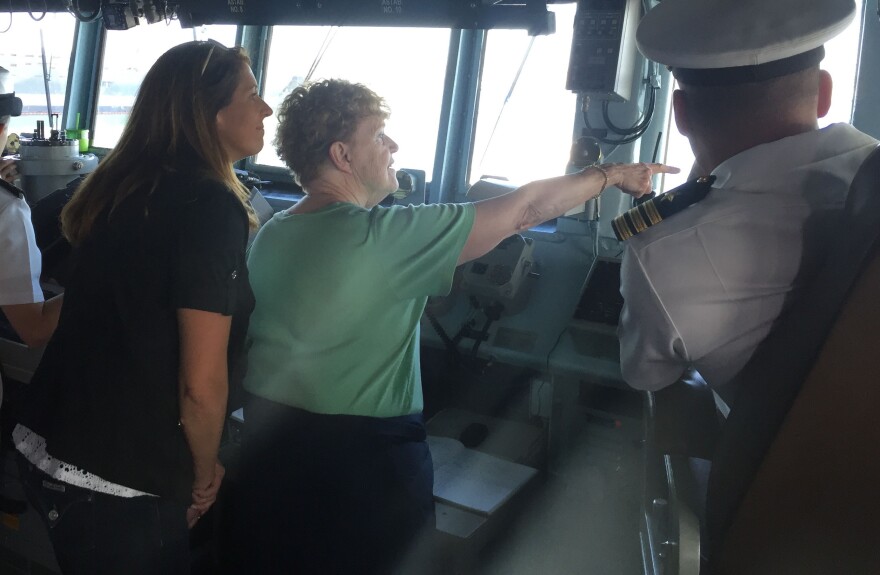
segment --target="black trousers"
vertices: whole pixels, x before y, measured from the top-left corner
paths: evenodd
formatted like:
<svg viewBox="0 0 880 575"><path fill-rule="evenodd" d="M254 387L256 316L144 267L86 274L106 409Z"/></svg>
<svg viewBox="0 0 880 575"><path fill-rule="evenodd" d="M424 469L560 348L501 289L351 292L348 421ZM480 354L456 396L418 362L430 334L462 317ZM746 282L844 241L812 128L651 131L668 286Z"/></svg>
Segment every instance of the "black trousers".
<svg viewBox="0 0 880 575"><path fill-rule="evenodd" d="M66 575L187 575L190 571L189 532L185 517L187 505L165 498L146 496L127 498L95 492L58 481L45 474L19 454L19 467L23 484L28 498L46 524L60 569Z"/></svg>
<svg viewBox="0 0 880 575"><path fill-rule="evenodd" d="M390 573L417 538L433 528L433 467L421 414L386 419L343 415L320 415L253 397L246 406L242 450L239 505L243 567L247 573L350 574Z"/></svg>

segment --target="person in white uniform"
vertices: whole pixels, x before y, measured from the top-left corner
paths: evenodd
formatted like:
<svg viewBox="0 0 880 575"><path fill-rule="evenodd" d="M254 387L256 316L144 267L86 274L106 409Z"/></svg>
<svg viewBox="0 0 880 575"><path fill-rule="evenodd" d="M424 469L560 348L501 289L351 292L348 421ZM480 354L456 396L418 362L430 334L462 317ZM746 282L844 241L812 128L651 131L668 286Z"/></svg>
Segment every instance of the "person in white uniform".
<svg viewBox="0 0 880 575"><path fill-rule="evenodd" d="M18 175L15 162L12 158L0 158L0 262L0 308L15 331L27 346L37 347L46 343L57 325L62 299L62 295L45 302L39 282L41 270L41 256L36 244L29 205L25 201L23 192L11 183ZM13 93L9 72L0 66L0 151L5 148L8 135L8 124L11 116L20 116L23 102ZM2 400L2 382L0 382L0 400Z"/></svg>
<svg viewBox="0 0 880 575"><path fill-rule="evenodd" d="M824 43L847 27L855 12L853 0L665 0L647 13L637 29L638 47L647 58L668 66L680 85L673 95L673 109L678 129L688 138L696 159L692 175L705 177L701 182L683 185L682 193L691 193L695 186L711 186L695 196L703 198L670 217L635 217L634 234L625 243L621 276L621 292L625 301L619 325L621 367L624 380L632 387L656 391L675 382L693 368L714 388L722 387L740 371L779 316L816 271L831 235L844 232L836 227L852 179L863 160L879 142L846 124L834 124L819 130L817 120L829 110L832 84L830 75L819 67ZM651 201L658 207L663 201L661 196Z"/></svg>

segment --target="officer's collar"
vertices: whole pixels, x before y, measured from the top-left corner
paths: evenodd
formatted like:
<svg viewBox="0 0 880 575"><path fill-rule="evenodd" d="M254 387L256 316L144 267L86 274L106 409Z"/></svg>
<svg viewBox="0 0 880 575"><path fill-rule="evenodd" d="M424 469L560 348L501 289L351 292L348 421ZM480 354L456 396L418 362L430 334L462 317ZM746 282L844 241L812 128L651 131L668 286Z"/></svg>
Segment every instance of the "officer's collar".
<svg viewBox="0 0 880 575"><path fill-rule="evenodd" d="M837 124L818 130L813 130L756 146L741 152L719 164L710 174L716 176L714 188L737 188L749 185L753 182L770 180L810 163L846 151L837 149L839 138L822 139L822 132L835 131L842 129Z"/></svg>
<svg viewBox="0 0 880 575"><path fill-rule="evenodd" d="M25 196L23 190L6 181L5 179L0 178L0 187L3 191L1 193L8 193L12 195L21 199L24 199Z"/></svg>

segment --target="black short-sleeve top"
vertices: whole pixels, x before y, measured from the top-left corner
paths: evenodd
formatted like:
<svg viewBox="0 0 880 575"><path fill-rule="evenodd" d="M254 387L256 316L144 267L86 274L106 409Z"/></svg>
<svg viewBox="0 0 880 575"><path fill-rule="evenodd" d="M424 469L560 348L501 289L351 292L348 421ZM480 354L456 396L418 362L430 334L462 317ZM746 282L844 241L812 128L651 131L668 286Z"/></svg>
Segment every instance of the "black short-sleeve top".
<svg viewBox="0 0 880 575"><path fill-rule="evenodd" d="M248 226L247 215L238 198L222 184L208 179L176 174L163 177L153 191L133 194L100 219L87 240L77 249L58 328L31 383L23 423L46 439L46 451L56 458L109 481L152 494L189 500L192 480L192 459L179 422L178 376L179 340L177 309L186 308L233 316L228 349L228 368L232 374L241 360L248 319L254 305L245 260Z"/></svg>

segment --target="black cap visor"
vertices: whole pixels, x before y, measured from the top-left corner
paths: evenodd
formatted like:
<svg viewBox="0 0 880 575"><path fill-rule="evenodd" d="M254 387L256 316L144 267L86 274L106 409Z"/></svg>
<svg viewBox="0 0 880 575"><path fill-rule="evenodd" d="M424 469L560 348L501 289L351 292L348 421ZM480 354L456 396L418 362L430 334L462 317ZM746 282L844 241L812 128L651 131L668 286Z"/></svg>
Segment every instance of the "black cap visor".
<svg viewBox="0 0 880 575"><path fill-rule="evenodd" d="M817 64L825 57L824 46L786 58L758 65L708 69L673 68L672 73L680 83L693 86L723 86L759 82L799 72Z"/></svg>

